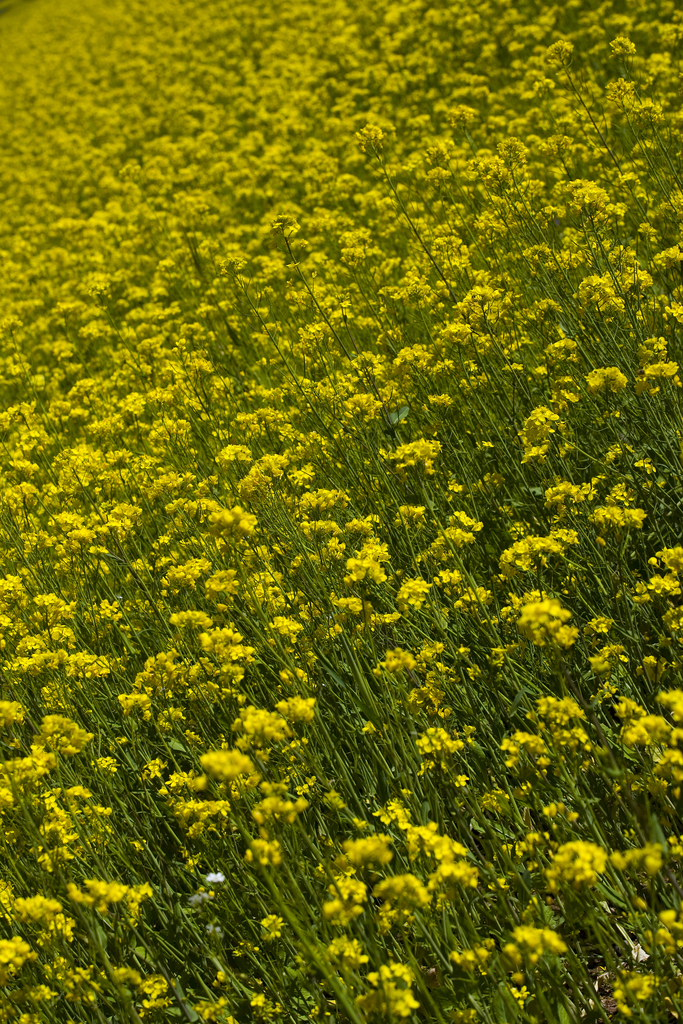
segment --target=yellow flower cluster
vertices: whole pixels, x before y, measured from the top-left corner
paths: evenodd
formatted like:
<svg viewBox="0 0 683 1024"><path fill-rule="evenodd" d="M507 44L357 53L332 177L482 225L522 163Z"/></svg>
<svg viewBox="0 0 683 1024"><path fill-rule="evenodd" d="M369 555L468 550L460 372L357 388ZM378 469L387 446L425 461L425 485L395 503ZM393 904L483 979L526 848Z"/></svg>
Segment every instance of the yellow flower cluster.
<svg viewBox="0 0 683 1024"><path fill-rule="evenodd" d="M522 6L503 1L293 0L288 6L257 0L13 0L2 5L0 108L0 802L4 860L0 881L0 1024L183 1020L299 1024L303 1021L575 1021L613 1014L662 1022L683 1015L679 878L683 849L682 391L680 15L673 4L642 0Z"/></svg>

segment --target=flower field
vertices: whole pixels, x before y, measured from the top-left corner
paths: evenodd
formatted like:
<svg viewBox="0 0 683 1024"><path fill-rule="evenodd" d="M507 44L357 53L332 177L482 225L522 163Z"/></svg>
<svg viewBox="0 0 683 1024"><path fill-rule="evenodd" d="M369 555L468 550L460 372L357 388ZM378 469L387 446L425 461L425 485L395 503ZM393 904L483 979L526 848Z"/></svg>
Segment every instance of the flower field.
<svg viewBox="0 0 683 1024"><path fill-rule="evenodd" d="M223 1024L590 1024L612 1020L669 1024L683 1015L683 388L679 366L683 328L683 16L671 0L572 0L556 7L531 0L155 0L20 0L0 8L0 806L0 1021L21 1024L216 1021Z"/></svg>

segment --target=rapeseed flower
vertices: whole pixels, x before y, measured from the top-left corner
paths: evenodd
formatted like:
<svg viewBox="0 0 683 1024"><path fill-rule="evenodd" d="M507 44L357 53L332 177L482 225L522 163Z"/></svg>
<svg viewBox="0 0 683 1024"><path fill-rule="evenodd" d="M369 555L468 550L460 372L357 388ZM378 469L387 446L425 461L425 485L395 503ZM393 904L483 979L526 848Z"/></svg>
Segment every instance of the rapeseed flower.
<svg viewBox="0 0 683 1024"><path fill-rule="evenodd" d="M0 392L0 662L0 803L4 840L0 1017L26 1024L92 1019L310 1020L532 1018L610 1013L603 971L621 1017L679 1017L683 1009L676 959L683 937L673 886L683 850L682 608L680 326L683 320L677 11L655 2L520 8L499 0L439 5L297 0L287 9L258 0L144 4L141 0L16 0L3 13L0 97Z"/></svg>

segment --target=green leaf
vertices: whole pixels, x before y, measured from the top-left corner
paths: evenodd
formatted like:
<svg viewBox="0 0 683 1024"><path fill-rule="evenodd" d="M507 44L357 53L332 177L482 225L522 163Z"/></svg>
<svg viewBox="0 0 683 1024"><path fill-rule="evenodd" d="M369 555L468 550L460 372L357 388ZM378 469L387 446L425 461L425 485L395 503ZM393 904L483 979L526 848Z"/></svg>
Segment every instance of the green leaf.
<svg viewBox="0 0 683 1024"><path fill-rule="evenodd" d="M405 419L408 415L410 410L409 406L403 406L397 410L393 411L388 414L388 419L391 424L395 425Z"/></svg>

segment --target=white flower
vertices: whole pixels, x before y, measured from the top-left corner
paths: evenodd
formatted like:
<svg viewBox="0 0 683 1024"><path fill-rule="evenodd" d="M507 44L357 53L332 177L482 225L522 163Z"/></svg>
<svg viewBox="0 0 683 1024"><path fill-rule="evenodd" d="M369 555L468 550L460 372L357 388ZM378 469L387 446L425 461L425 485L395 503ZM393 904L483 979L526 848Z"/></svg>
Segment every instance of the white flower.
<svg viewBox="0 0 683 1024"><path fill-rule="evenodd" d="M188 898L188 901L191 906L199 906L204 902L210 899L210 895L207 893L202 891L193 895Z"/></svg>
<svg viewBox="0 0 683 1024"><path fill-rule="evenodd" d="M211 873L206 875L206 884L217 884L225 882L225 877L223 873L219 872Z"/></svg>
<svg viewBox="0 0 683 1024"><path fill-rule="evenodd" d="M217 936L215 937L220 937L223 935L223 931L221 927L217 925L209 924L205 929L207 934Z"/></svg>

